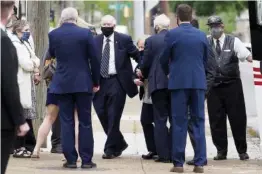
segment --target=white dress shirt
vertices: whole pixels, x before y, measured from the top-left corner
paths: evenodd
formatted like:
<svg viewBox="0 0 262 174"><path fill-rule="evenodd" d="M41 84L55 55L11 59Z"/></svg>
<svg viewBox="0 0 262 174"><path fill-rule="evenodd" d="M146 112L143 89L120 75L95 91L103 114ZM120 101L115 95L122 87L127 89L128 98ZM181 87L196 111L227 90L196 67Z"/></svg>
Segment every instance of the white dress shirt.
<svg viewBox="0 0 262 174"><path fill-rule="evenodd" d="M239 38L235 37L234 44L234 51L239 60L243 62L244 61L251 55L251 53L240 40ZM225 39L225 34L221 34L223 35L219 38L219 40L221 51L224 51L223 48L224 43ZM218 40L213 38L214 45L216 48L217 41Z"/></svg>
<svg viewBox="0 0 262 174"><path fill-rule="evenodd" d="M115 43L114 38L114 32L112 35L108 37L109 41L110 40L109 44L110 46L110 50L109 65L108 74L111 75L117 74L115 64L115 54L114 41ZM103 42L103 46L102 53L103 55L103 51L106 43L107 43L106 39L107 40L107 37L104 36Z"/></svg>

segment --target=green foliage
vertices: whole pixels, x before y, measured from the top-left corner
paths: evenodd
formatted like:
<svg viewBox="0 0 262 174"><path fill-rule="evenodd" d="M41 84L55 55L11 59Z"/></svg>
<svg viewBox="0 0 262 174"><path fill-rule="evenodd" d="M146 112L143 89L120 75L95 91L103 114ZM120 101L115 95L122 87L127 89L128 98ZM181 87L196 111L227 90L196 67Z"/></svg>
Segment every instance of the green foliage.
<svg viewBox="0 0 262 174"><path fill-rule="evenodd" d="M208 32L208 28L206 24L208 16L214 15L218 15L222 18L225 25L225 32L228 33L233 33L231 32L235 30L235 22L236 16L237 16L245 9L247 9L247 1L169 1L170 8L175 12L178 5L184 3L189 4L195 11L197 16L198 16L200 27L201 30L206 32L207 34Z"/></svg>
<svg viewBox="0 0 262 174"><path fill-rule="evenodd" d="M232 11L230 12L223 12L218 14L223 20L225 27L225 33L233 33L231 32L235 31L235 22L236 12ZM206 25L208 17L200 17L198 18L199 22L199 26L200 30L204 31L205 33L209 34L208 26Z"/></svg>
<svg viewBox="0 0 262 174"><path fill-rule="evenodd" d="M196 11L196 15L199 16L208 16L224 12L236 11L238 15L240 12L247 8L247 1L241 1L237 0L239 1L169 1L170 6L173 11L175 12L176 9L179 4L185 3L191 5Z"/></svg>

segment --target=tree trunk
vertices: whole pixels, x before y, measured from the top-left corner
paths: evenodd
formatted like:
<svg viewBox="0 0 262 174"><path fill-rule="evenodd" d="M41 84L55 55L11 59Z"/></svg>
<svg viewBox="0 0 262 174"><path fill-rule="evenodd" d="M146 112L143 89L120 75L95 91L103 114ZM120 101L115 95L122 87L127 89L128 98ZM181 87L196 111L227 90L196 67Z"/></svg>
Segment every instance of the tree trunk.
<svg viewBox="0 0 262 174"><path fill-rule="evenodd" d="M50 1L28 1L28 20L30 24L30 27L33 38L34 39L35 49L36 56L40 58L41 59L43 54L48 44L49 21L50 15ZM46 85L44 81L40 81L42 82L37 86L36 92L37 90L37 113L38 117L39 118L34 121L34 128L35 134L36 134L39 127L42 122L45 112L46 90ZM42 72L42 68L43 66L40 66L40 72ZM41 61L41 65L44 65L43 64L42 60Z"/></svg>

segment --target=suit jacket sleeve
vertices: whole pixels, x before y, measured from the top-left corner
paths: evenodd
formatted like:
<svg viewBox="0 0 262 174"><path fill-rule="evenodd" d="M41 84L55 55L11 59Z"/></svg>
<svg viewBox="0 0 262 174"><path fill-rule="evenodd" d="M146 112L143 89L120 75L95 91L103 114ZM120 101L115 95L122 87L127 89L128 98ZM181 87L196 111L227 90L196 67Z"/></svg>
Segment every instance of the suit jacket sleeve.
<svg viewBox="0 0 262 174"><path fill-rule="evenodd" d="M164 49L162 53L159 58L160 63L163 70L166 75L170 74L169 73L168 65L171 57L171 50L172 46L170 42L169 44L169 40L170 36L168 35L170 35L168 31L165 37L165 42Z"/></svg>
<svg viewBox="0 0 262 174"><path fill-rule="evenodd" d="M5 106L9 116L11 116L10 121L11 119L13 123L16 127L25 123L25 119L23 116L23 112L22 107L20 101L20 97L18 83L17 77L18 69L18 61L17 54L11 52L16 50L15 49L10 39L6 36L2 36L1 39L2 44L1 45L1 50L5 50L1 52L1 79L2 101L2 105L4 105ZM13 50L10 48L14 48Z"/></svg>
<svg viewBox="0 0 262 174"><path fill-rule="evenodd" d="M129 36L128 36L126 44L127 51L129 56L133 58L138 64L139 62L140 55L138 50L134 44L131 37Z"/></svg>
<svg viewBox="0 0 262 174"><path fill-rule="evenodd" d="M216 69L217 67L216 63L215 54L213 52L211 45L208 43L206 46L206 60L205 65L206 63L205 67L206 75L207 85L207 89L206 94L208 95L209 92L213 85L215 79L216 73Z"/></svg>
<svg viewBox="0 0 262 174"><path fill-rule="evenodd" d="M55 54L52 41L52 35L51 34L52 32L48 34L49 40L49 47L48 51L51 57L56 57Z"/></svg>
<svg viewBox="0 0 262 174"><path fill-rule="evenodd" d="M152 66L153 58L152 60L153 56L151 55L152 51L152 43L150 39L146 39L145 44L144 54L143 59L143 63L141 65L141 69L144 77L147 78L151 67Z"/></svg>
<svg viewBox="0 0 262 174"><path fill-rule="evenodd" d="M93 84L95 86L99 86L100 72L100 64L98 56L98 50L94 41L93 35L92 34L90 30L88 33L87 44L87 48L89 59L91 65L91 69Z"/></svg>

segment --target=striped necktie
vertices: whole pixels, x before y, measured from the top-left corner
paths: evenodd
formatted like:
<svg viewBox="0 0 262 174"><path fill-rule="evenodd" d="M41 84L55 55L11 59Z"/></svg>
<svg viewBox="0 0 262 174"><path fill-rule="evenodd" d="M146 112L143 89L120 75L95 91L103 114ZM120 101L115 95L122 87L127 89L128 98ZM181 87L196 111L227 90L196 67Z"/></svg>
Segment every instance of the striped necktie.
<svg viewBox="0 0 262 174"><path fill-rule="evenodd" d="M110 49L110 43L109 45L110 39L108 38L107 37L106 42L103 52L101 62L101 66L100 73L102 77L107 78L109 77L109 65Z"/></svg>

